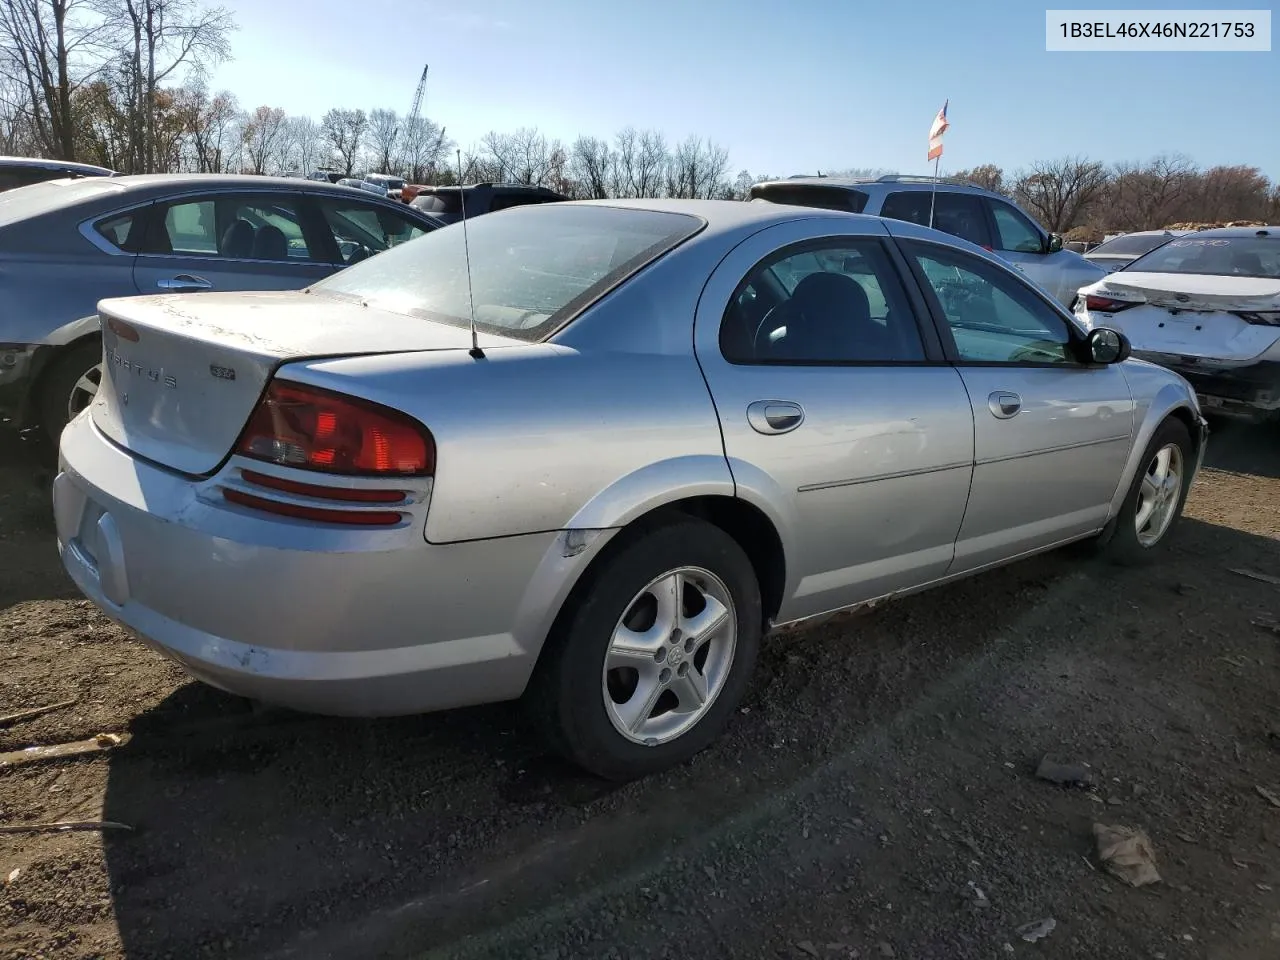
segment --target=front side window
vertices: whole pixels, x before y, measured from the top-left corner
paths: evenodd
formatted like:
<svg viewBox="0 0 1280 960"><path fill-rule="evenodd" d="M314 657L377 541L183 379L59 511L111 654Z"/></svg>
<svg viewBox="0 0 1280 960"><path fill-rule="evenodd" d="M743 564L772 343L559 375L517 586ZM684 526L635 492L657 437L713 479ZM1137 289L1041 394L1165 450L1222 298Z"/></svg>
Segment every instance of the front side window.
<svg viewBox="0 0 1280 960"><path fill-rule="evenodd" d="M684 214L611 207L536 204L514 208L500 216L483 216L467 223L467 232L456 226L432 231L340 272L310 287L315 294L359 298L370 306L407 316L466 328L473 311L478 329L531 342L543 339L616 284L703 228L702 219Z"/></svg>
<svg viewBox="0 0 1280 960"><path fill-rule="evenodd" d="M891 193L885 197L881 210L881 216L902 220L929 227L932 207L932 227L988 248L992 245L980 196L940 190L913 190Z"/></svg>
<svg viewBox="0 0 1280 960"><path fill-rule="evenodd" d="M996 266L961 252L934 245L911 242L905 245L935 296L952 335L960 360L973 363L1076 364L1072 353L1069 323L1014 277Z"/></svg>
<svg viewBox="0 0 1280 960"><path fill-rule="evenodd" d="M1044 251L1044 241L1039 231L1025 216L1006 203L993 201L991 207L996 227L997 237L996 249L1009 252L1040 253Z"/></svg>
<svg viewBox="0 0 1280 960"><path fill-rule="evenodd" d="M229 194L171 203L163 209L163 215L151 231L146 252L155 254L265 261L308 261L313 259L312 252L304 236L296 201L292 196L282 195L278 197Z"/></svg>
<svg viewBox="0 0 1280 960"><path fill-rule="evenodd" d="M762 261L742 281L720 328L721 351L730 362L816 364L921 362L926 358L913 310L883 244L873 239L830 240L791 253L785 250ZM748 302L767 290L772 305L758 321L746 308Z"/></svg>
<svg viewBox="0 0 1280 960"><path fill-rule="evenodd" d="M419 222L383 205L363 204L357 201L324 197L318 200L325 221L331 231L343 263L351 264L423 235L426 231Z"/></svg>

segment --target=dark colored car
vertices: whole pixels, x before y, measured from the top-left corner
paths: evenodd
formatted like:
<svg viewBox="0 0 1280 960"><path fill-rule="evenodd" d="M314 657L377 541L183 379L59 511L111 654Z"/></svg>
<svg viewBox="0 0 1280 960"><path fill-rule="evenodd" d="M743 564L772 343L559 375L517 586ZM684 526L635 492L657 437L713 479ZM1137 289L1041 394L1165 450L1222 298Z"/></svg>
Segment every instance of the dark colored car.
<svg viewBox="0 0 1280 960"><path fill-rule="evenodd" d="M0 192L11 189L56 179L115 176L115 172L107 168L75 162L39 158L11 157L0 157Z"/></svg>
<svg viewBox="0 0 1280 960"><path fill-rule="evenodd" d="M548 188L518 184L482 183L464 186L416 187L416 194L409 205L450 224L462 218L464 200L467 218L518 206L565 201L571 198Z"/></svg>

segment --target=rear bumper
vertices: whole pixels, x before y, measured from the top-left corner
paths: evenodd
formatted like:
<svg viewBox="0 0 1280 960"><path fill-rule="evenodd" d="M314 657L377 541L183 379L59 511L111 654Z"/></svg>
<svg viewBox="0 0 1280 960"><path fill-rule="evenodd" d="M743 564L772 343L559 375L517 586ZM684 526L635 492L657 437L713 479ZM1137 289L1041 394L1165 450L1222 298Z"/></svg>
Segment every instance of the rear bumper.
<svg viewBox="0 0 1280 960"><path fill-rule="evenodd" d="M523 692L556 609L589 556L564 557L557 532L439 547L425 542L420 523L376 531L339 529L260 514L227 504L215 488L219 480L194 481L135 459L103 437L88 417L79 417L63 433L54 499L59 548L65 568L82 592L108 615L200 680L235 694L312 712L364 716L408 714L515 698Z"/></svg>
<svg viewBox="0 0 1280 960"><path fill-rule="evenodd" d="M1254 420L1262 420L1280 416L1280 360L1263 360L1251 363L1228 366L1212 361L1198 361L1194 358L1149 352L1134 352L1137 356L1175 371L1186 379L1196 391L1204 411L1211 414Z"/></svg>

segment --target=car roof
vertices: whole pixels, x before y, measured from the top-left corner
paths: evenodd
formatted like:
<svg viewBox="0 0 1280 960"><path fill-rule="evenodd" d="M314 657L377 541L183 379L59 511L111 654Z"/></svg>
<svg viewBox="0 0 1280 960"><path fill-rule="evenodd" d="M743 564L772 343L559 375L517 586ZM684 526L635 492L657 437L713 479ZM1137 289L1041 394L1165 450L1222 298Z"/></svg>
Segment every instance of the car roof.
<svg viewBox="0 0 1280 960"><path fill-rule="evenodd" d="M19 167L33 169L75 171L90 175L107 176L114 175L115 171L108 168L89 164L51 159L9 156L0 156L0 167Z"/></svg>

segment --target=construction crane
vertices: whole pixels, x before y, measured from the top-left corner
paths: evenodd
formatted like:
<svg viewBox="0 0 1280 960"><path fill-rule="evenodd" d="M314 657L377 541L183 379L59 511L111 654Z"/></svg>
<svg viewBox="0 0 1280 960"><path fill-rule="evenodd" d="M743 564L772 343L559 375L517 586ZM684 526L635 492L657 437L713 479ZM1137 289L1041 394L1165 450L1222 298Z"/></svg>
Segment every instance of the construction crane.
<svg viewBox="0 0 1280 960"><path fill-rule="evenodd" d="M425 64L409 110L399 130L408 135L419 117L427 83L429 66ZM402 149L399 166L401 170L405 170L407 161L404 150ZM412 172L406 170L406 174Z"/></svg>

